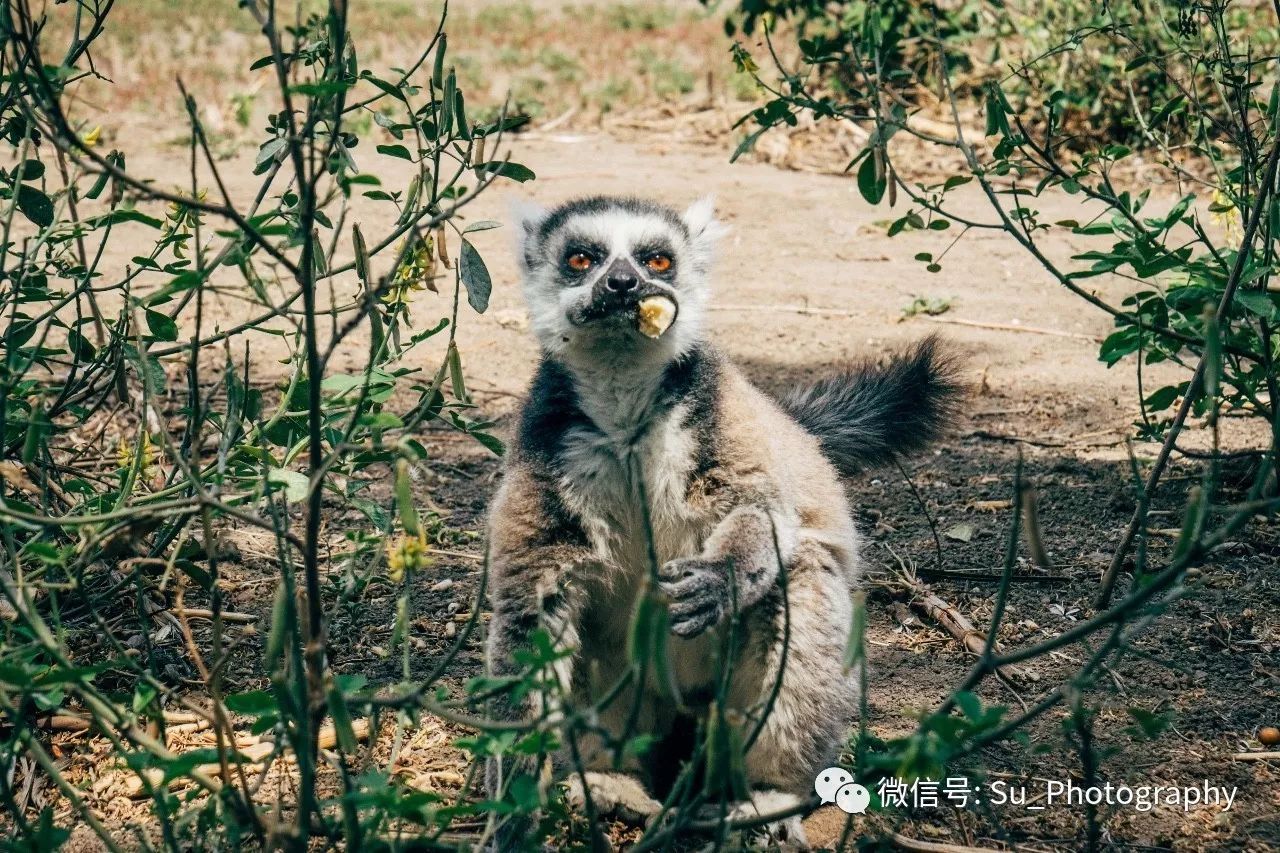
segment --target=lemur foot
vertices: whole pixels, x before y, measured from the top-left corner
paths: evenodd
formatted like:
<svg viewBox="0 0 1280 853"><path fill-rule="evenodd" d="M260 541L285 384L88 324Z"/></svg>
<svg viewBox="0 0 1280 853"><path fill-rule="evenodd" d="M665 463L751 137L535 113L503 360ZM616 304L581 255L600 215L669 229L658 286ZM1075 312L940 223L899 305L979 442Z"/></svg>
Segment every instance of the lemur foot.
<svg viewBox="0 0 1280 853"><path fill-rule="evenodd" d="M594 807L600 814L614 816L630 824L643 825L660 812L663 805L652 797L637 778L625 773L587 771L573 776L569 779L566 797L568 802L576 808L585 808L584 779Z"/></svg>
<svg viewBox="0 0 1280 853"><path fill-rule="evenodd" d="M725 819L734 822L755 821L762 817L792 809L802 803L802 798L792 794L770 789L764 789L753 792L751 799L731 804ZM750 832L765 836L772 845L784 851L810 851L802 822L803 814L795 814L754 828ZM715 808L715 816L719 817L719 810Z"/></svg>

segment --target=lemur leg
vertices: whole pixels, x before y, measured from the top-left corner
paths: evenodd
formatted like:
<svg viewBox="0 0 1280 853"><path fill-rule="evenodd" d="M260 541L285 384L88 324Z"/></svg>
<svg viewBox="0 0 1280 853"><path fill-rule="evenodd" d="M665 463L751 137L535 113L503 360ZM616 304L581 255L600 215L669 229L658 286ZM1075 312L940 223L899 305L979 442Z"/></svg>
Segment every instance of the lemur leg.
<svg viewBox="0 0 1280 853"><path fill-rule="evenodd" d="M566 696L575 704L591 703L590 678L583 678L582 624L588 592L574 577L585 567L596 566L597 560L580 528L564 516L553 493L554 485L516 469L509 471L502 490L494 501L490 560L492 617L489 624L488 671L494 677L518 677L524 668L516 659L518 651L531 649L533 632L545 629L556 647L574 649L578 652L551 665L557 686L553 693L533 692L517 704L508 693L496 698L491 713L505 720L558 720L562 711L560 704ZM592 804L600 813L639 814L657 810L656 803L645 802L643 785L635 778L630 785L619 781L620 773L606 773L599 779L572 772L580 769L563 748L557 754L543 757L505 756L490 759L485 769L489 797L501 800L512 778L530 775L544 787L551 784L553 766L560 777L577 775L579 794L585 789L592 794ZM497 847L502 850L519 848L527 839L530 819L507 818L497 827ZM580 736L579 752L586 770L605 771L613 769L593 736ZM608 662L611 673L616 667L616 657Z"/></svg>
<svg viewBox="0 0 1280 853"><path fill-rule="evenodd" d="M800 804L812 789L816 774L834 763L857 712L857 679L842 669L852 612L848 575L823 546L802 539L788 564L786 583L788 607L784 607L780 585L744 619L745 641L735 668L729 700L747 718L747 734L759 727L759 733L746 756L746 772L754 793L752 802L740 804L737 810L745 816L772 813ZM777 840L804 847L805 841L799 815L771 826Z"/></svg>
<svg viewBox="0 0 1280 853"><path fill-rule="evenodd" d="M597 709L597 725L600 731L610 733L608 738L595 731L579 733L573 745L579 761L570 763L569 750L561 750L563 776L567 776L569 801L576 806L586 807L584 791L590 794L592 807L599 813L614 816L633 824L644 824L661 810L661 803L653 797L648 783L652 780L645 760L633 753L617 754L613 746L627 736L659 733L669 728L672 711L669 700L659 698L632 683L616 691L617 680L622 674L617 662L627 654L623 647L601 655L600 649L588 648L578 662L578 670L575 674L575 700L579 707L594 706L607 694L613 694L610 702Z"/></svg>

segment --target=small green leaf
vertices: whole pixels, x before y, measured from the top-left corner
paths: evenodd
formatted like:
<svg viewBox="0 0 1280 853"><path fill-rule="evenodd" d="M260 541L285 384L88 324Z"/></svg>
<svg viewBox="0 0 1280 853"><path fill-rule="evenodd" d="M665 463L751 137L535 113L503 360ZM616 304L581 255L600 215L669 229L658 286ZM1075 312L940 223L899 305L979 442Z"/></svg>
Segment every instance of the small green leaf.
<svg viewBox="0 0 1280 853"><path fill-rule="evenodd" d="M867 156L858 169L857 178L858 189L865 200L872 205L878 204L883 197L887 188L887 182L884 174L878 174L876 163L878 159L874 156Z"/></svg>
<svg viewBox="0 0 1280 853"><path fill-rule="evenodd" d="M468 301L472 308L482 314L487 309L492 289L492 279L480 255L470 243L464 239L461 244L459 264L459 274L468 295Z"/></svg>
<svg viewBox="0 0 1280 853"><path fill-rule="evenodd" d="M47 227L53 223L54 211L52 201L42 192L34 187L24 184L20 184L17 189L17 205L26 218L41 228Z"/></svg>
<svg viewBox="0 0 1280 853"><path fill-rule="evenodd" d="M487 172L501 177L505 177L520 183L526 182L535 178L535 173L526 166L513 162L491 161L481 164L476 164L475 169L478 174Z"/></svg>
<svg viewBox="0 0 1280 853"><path fill-rule="evenodd" d="M384 144L375 146L378 153L412 162L412 156L405 146L397 144L392 144L388 145Z"/></svg>
<svg viewBox="0 0 1280 853"><path fill-rule="evenodd" d="M146 323L151 334L157 341L171 342L177 340L178 328L175 320L167 315L157 311L147 309L145 313Z"/></svg>
<svg viewBox="0 0 1280 853"><path fill-rule="evenodd" d="M275 159L285 151L288 145L287 139L282 138L273 138L262 145L260 149L255 162L255 166L261 167Z"/></svg>
<svg viewBox="0 0 1280 853"><path fill-rule="evenodd" d="M275 712L279 709L275 695L270 690L256 690L244 693L225 696L224 702L227 708L232 712L256 717Z"/></svg>
<svg viewBox="0 0 1280 853"><path fill-rule="evenodd" d="M268 472L268 482L277 487L283 489L286 499L291 502L296 503L303 501L307 497L309 489L309 479L305 474L287 469L277 468L271 468Z"/></svg>

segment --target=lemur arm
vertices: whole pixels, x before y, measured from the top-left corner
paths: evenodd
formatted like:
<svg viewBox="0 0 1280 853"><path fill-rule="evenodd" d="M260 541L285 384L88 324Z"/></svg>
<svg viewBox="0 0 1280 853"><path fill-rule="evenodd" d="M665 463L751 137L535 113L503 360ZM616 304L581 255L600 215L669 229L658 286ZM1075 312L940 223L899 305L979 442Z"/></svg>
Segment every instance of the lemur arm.
<svg viewBox="0 0 1280 853"><path fill-rule="evenodd" d="M578 646L578 617L581 609L578 594L568 579L573 566L590 555L580 528L564 512L546 478L518 465L509 469L491 509L489 566L491 615L487 648L488 673L496 678L518 678L525 668L517 658L519 652L533 648L532 635L541 628L547 631L558 648ZM490 757L486 763L486 789L491 800L505 799L511 780L523 776L537 779L546 756L511 754ZM526 720L558 712L553 699L538 691L519 699L510 690L495 697L490 710L497 719ZM518 814L501 819L496 828L496 850L520 849L534 824L532 817ZM571 690L572 662L563 658L552 665L562 694Z"/></svg>
<svg viewBox="0 0 1280 853"><path fill-rule="evenodd" d="M491 676L504 677L518 676L523 667L516 659L516 652L531 648L533 634L540 629L547 631L554 645L561 648L578 646L579 593L568 579L572 568L592 555L581 528L562 510L548 482L526 471L510 471L494 503L491 530L490 573L492 614L489 626L488 659ZM494 710L509 718L522 718L547 710L536 696L517 707L507 701ZM555 669L563 691L570 690L570 667L567 660Z"/></svg>
<svg viewBox="0 0 1280 853"><path fill-rule="evenodd" d="M659 575L662 589L669 597L672 632L681 637L696 636L716 624L735 608L739 613L753 606L776 584L781 561L772 518L764 508L755 504L737 506L714 528L698 557L673 559L661 568Z"/></svg>

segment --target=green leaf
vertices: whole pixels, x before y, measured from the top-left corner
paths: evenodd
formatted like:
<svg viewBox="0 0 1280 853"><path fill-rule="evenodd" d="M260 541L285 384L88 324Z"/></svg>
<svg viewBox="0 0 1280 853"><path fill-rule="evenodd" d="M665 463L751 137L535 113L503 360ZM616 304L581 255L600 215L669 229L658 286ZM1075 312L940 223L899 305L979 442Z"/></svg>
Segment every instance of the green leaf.
<svg viewBox="0 0 1280 853"><path fill-rule="evenodd" d="M1146 408L1151 412L1159 412L1169 408L1182 392L1181 387L1177 385L1161 387L1148 396L1145 401Z"/></svg>
<svg viewBox="0 0 1280 853"><path fill-rule="evenodd" d="M1273 297L1266 292L1257 290L1245 291L1237 290L1234 296L1235 301L1251 313L1269 320L1280 320L1280 311Z"/></svg>
<svg viewBox="0 0 1280 853"><path fill-rule="evenodd" d="M1169 228L1176 224L1186 212L1189 206L1195 199L1193 193L1185 196L1174 205L1164 219L1164 228Z"/></svg>
<svg viewBox="0 0 1280 853"><path fill-rule="evenodd" d="M1143 735L1149 738L1153 738L1164 732L1172 721L1173 715L1172 711L1167 711L1155 713L1140 707L1131 707L1126 709L1137 723Z"/></svg>
<svg viewBox="0 0 1280 853"><path fill-rule="evenodd" d="M157 311L147 309L145 315L148 328L152 336L157 340L167 342L177 341L178 329L175 320L167 315Z"/></svg>
<svg viewBox="0 0 1280 853"><path fill-rule="evenodd" d="M288 145L287 139L282 138L274 138L263 144L260 149L255 162L255 166L261 167L276 158L284 152Z"/></svg>
<svg viewBox="0 0 1280 853"><path fill-rule="evenodd" d="M969 691L960 691L955 696L956 705L967 718L974 721L982 720L982 707L980 699L973 693Z"/></svg>
<svg viewBox="0 0 1280 853"><path fill-rule="evenodd" d="M459 262L459 273L463 284L467 291L469 305L480 314L487 309L492 289L491 277L480 255L470 243L464 239L461 244L461 250Z"/></svg>
<svg viewBox="0 0 1280 853"><path fill-rule="evenodd" d="M505 453L505 447L501 440L490 434L482 432L471 432L470 434L477 442L497 456L502 457Z"/></svg>
<svg viewBox="0 0 1280 853"><path fill-rule="evenodd" d="M475 165L476 174L487 172L501 177L505 177L520 183L526 182L535 178L535 173L526 166L514 162L494 161Z"/></svg>
<svg viewBox="0 0 1280 853"><path fill-rule="evenodd" d="M41 228L47 227L53 223L54 211L52 202L44 193L32 186L20 184L17 189L17 205L26 218Z"/></svg>
<svg viewBox="0 0 1280 853"><path fill-rule="evenodd" d="M18 180L25 181L37 180L43 176L45 172L45 166L40 160L28 159L23 162L16 171L18 174Z"/></svg>
<svg viewBox="0 0 1280 853"><path fill-rule="evenodd" d="M471 233L494 229L502 227L502 223L494 220L484 220L473 223L465 228L462 233Z"/></svg>
<svg viewBox="0 0 1280 853"><path fill-rule="evenodd" d="M412 162L412 156L405 146L396 144L389 145L377 145L376 149L378 153Z"/></svg>
<svg viewBox="0 0 1280 853"><path fill-rule="evenodd" d="M297 503L306 499L309 489L309 478L304 474L287 469L277 468L271 468L268 472L268 482L278 488L282 488L286 499L291 502Z"/></svg>
<svg viewBox="0 0 1280 853"><path fill-rule="evenodd" d="M872 205L878 204L884 196L887 186L887 181L884 174L879 174L876 165L877 158L873 155L865 158L858 169L857 178L858 189L865 200Z"/></svg>

